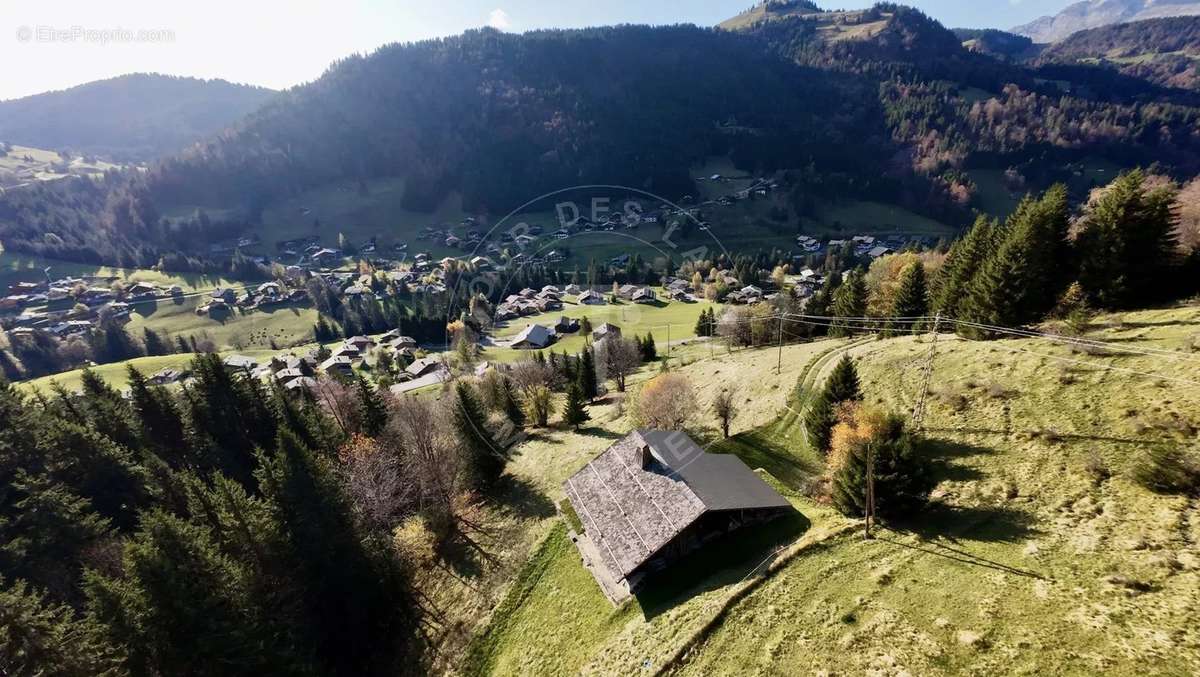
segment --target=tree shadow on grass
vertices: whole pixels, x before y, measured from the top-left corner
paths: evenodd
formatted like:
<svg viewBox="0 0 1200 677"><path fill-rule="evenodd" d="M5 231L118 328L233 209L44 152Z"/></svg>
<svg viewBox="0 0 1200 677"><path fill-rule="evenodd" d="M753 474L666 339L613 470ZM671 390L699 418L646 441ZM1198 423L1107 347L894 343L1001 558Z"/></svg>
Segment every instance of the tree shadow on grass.
<svg viewBox="0 0 1200 677"><path fill-rule="evenodd" d="M1024 511L1003 506L960 507L934 502L909 519L888 521L887 528L895 532L914 534L921 542L916 545L889 538L885 534L878 536L878 540L967 564L989 568L1017 575L1042 579L1047 578L1036 571L1022 569L988 559L973 553L968 549L971 542L993 544L997 543L1016 544L1042 533L1034 526L1034 516Z"/></svg>
<svg viewBox="0 0 1200 677"><path fill-rule="evenodd" d="M922 449L930 463L933 476L940 481L975 481L983 478L983 473L976 468L960 464L957 460L983 455L990 455L996 453L994 449L968 443L936 438L922 440Z"/></svg>
<svg viewBox="0 0 1200 677"><path fill-rule="evenodd" d="M710 542L660 571L648 575L635 595L646 620L650 620L701 594L738 583L765 570L787 545L794 542L811 527L810 519L798 511L794 510L766 524L751 525Z"/></svg>
<svg viewBox="0 0 1200 677"><path fill-rule="evenodd" d="M491 491L492 500L498 508L521 518L533 518L544 519L552 516L556 513L553 503L531 483L527 480L506 474L500 477Z"/></svg>

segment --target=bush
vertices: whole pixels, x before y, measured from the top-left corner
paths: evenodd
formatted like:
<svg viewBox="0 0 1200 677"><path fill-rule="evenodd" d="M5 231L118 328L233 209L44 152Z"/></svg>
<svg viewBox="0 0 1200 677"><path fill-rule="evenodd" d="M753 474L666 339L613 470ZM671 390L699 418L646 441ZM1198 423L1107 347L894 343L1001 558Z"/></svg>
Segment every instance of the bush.
<svg viewBox="0 0 1200 677"><path fill-rule="evenodd" d="M1134 479L1144 487L1156 493L1194 495L1200 492L1200 463L1194 454L1175 447L1157 447L1151 449L1135 468Z"/></svg>
<svg viewBox="0 0 1200 677"><path fill-rule="evenodd" d="M645 384L634 401L632 414L635 422L640 427L663 430L683 430L697 409L695 393L690 382L684 375L668 372L657 376Z"/></svg>

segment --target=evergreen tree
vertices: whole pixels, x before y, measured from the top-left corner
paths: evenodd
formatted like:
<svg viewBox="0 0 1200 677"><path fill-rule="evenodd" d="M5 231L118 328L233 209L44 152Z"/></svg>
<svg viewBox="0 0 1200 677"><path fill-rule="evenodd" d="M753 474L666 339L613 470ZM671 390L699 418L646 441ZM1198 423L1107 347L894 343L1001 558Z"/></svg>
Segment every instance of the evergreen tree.
<svg viewBox="0 0 1200 677"><path fill-rule="evenodd" d="M0 578L0 667L6 675L55 675L65 677L91 677L95 675L115 675L123 673L120 653L100 639L92 623L78 617L69 606L52 603L45 596L32 589L27 582L18 580L9 585Z"/></svg>
<svg viewBox="0 0 1200 677"><path fill-rule="evenodd" d="M835 367L821 392L816 395L805 416L805 426L810 444L816 450L824 454L829 449L831 433L837 422L837 408L841 403L851 401L861 401L862 397L857 371L852 360L846 355Z"/></svg>
<svg viewBox="0 0 1200 677"><path fill-rule="evenodd" d="M503 390L501 402L504 414L513 425L518 428L523 427L526 421L525 412L517 395L515 387L509 378L503 376L502 385Z"/></svg>
<svg viewBox="0 0 1200 677"><path fill-rule="evenodd" d="M639 339L641 353L643 362L649 362L657 359L657 350L653 335L648 332L644 339Z"/></svg>
<svg viewBox="0 0 1200 677"><path fill-rule="evenodd" d="M586 347L581 355L579 370L579 382L584 396L589 402L593 401L598 395L599 386L596 371L596 366L594 353L592 347Z"/></svg>
<svg viewBox="0 0 1200 677"><path fill-rule="evenodd" d="M908 516L925 504L935 483L925 461L916 449L912 435L907 431L904 418L894 415L885 418L881 429L875 431L870 439L856 441L832 476L832 498L834 506L846 516L860 517L865 514L868 465L873 461L875 511L879 516L893 519Z"/></svg>
<svg viewBox="0 0 1200 677"><path fill-rule="evenodd" d="M350 506L329 460L308 450L290 430L280 430L276 452L263 460L256 477L285 542L286 569L302 594L300 601L315 657L327 672L342 674L378 674L395 668L394 661L413 635L412 619L408 615L413 607L402 577L392 560L375 552L357 530Z"/></svg>
<svg viewBox="0 0 1200 677"><path fill-rule="evenodd" d="M961 305L966 295L968 286L991 251L997 235L1001 228L997 222L981 215L969 231L953 245L941 270L933 293L935 310L948 317L958 319L961 314Z"/></svg>
<svg viewBox="0 0 1200 677"><path fill-rule="evenodd" d="M143 343L146 355L153 356L161 356L171 353L169 343L165 342L160 335L149 327L145 327L143 333Z"/></svg>
<svg viewBox="0 0 1200 677"><path fill-rule="evenodd" d="M459 439L463 447L471 486L480 491L486 491L492 487L503 471L506 460L500 447L488 429L485 410L473 388L469 384L459 381L455 387L455 397L454 420Z"/></svg>
<svg viewBox="0 0 1200 677"><path fill-rule="evenodd" d="M141 437L157 455L175 469L192 467L195 459L191 457L185 422L174 400L165 388L150 386L146 378L130 364L127 368L130 391L130 401L141 428Z"/></svg>
<svg viewBox="0 0 1200 677"><path fill-rule="evenodd" d="M382 433L387 424L388 418L387 405L380 393L363 375L359 374L356 379L356 391L363 431L367 436L376 437Z"/></svg>
<svg viewBox="0 0 1200 677"><path fill-rule="evenodd" d="M578 381L573 383L568 387L566 405L564 410L563 419L566 424L572 427L575 431L579 430L580 425L590 420L590 416L585 407L585 398L581 384Z"/></svg>
<svg viewBox="0 0 1200 677"><path fill-rule="evenodd" d="M1176 192L1172 186L1147 191L1143 172L1136 170L1119 176L1089 208L1077 239L1080 256L1079 280L1097 307L1123 308L1164 299L1172 293L1171 283L1177 264L1177 216L1173 208Z"/></svg>
<svg viewBox="0 0 1200 677"><path fill-rule="evenodd" d="M1039 320L1052 309L1064 279L1063 271L1068 269L1066 241L1069 218L1066 189L1062 186L1055 186L1040 199L1026 198L1006 223L995 251L985 258L977 275L967 284L967 299L958 308L965 318L979 323L1006 326L1022 325Z"/></svg>
<svg viewBox="0 0 1200 677"><path fill-rule="evenodd" d="M127 577L113 580L93 573L88 576L89 609L106 628L109 640L126 646L134 673L172 674L219 673L227 666L266 673L279 669L278 660L286 653L280 649L272 650L274 639L271 618L246 595L244 569L235 561L221 553L212 535L205 529L157 510L143 516L138 536L126 545L123 566Z"/></svg>
<svg viewBox="0 0 1200 677"><path fill-rule="evenodd" d="M907 267L902 272L893 303L892 314L897 317L913 318L925 316L928 312L928 292L924 265L919 261L915 261Z"/></svg>
<svg viewBox="0 0 1200 677"><path fill-rule="evenodd" d="M860 323L855 322L851 319L865 317L867 300L867 289L864 276L860 271L856 270L850 272L834 293L832 313L835 319L829 333L835 337L848 337Z"/></svg>

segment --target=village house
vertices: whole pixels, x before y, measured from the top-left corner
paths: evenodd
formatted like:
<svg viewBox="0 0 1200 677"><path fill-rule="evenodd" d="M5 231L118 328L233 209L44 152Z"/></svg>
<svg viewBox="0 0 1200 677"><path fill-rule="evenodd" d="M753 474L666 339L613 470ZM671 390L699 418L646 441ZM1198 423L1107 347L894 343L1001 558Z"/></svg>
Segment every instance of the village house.
<svg viewBox="0 0 1200 677"><path fill-rule="evenodd" d="M582 291L579 285L575 284L568 284L564 289L564 294L574 296L578 296Z"/></svg>
<svg viewBox="0 0 1200 677"><path fill-rule="evenodd" d="M592 305L603 305L605 302L603 295L593 290L587 290L578 295L577 302L581 304Z"/></svg>
<svg viewBox="0 0 1200 677"><path fill-rule="evenodd" d="M638 589L647 574L667 568L688 553L729 532L771 520L795 511L791 504L733 454L708 454L684 433L639 429L614 444L565 481L562 489L580 521L583 532L572 535L588 568L614 605Z"/></svg>
<svg viewBox="0 0 1200 677"><path fill-rule="evenodd" d="M415 361L406 369L406 373L413 378L419 378L436 372L444 368L444 364L442 363L441 359L435 356L431 356Z"/></svg>
<svg viewBox="0 0 1200 677"><path fill-rule="evenodd" d="M177 369L169 368L164 368L149 377L148 382L153 385L162 386L180 382L187 376L186 372Z"/></svg>
<svg viewBox="0 0 1200 677"><path fill-rule="evenodd" d="M580 330L580 322L578 319L570 318L564 316L559 319L554 328L554 331L559 335L575 333Z"/></svg>
<svg viewBox="0 0 1200 677"><path fill-rule="evenodd" d="M619 338L621 335L621 331L620 327L606 322L595 329L592 334L593 341L597 342L610 337L615 337Z"/></svg>
<svg viewBox="0 0 1200 677"><path fill-rule="evenodd" d="M234 372L247 372L252 371L259 366L257 361L249 357L238 355L230 355L221 360L227 371Z"/></svg>
<svg viewBox="0 0 1200 677"><path fill-rule="evenodd" d="M330 357L319 365L318 369L323 373L327 374L338 373L348 376L353 373L353 361L350 357L342 355L342 356L335 355Z"/></svg>
<svg viewBox="0 0 1200 677"><path fill-rule="evenodd" d="M651 304L655 303L657 300L656 294L650 287L642 287L633 293L630 298L634 303Z"/></svg>
<svg viewBox="0 0 1200 677"><path fill-rule="evenodd" d="M546 348L554 342L555 336L553 331L541 325L533 324L527 326L511 341L511 347L515 349L539 349Z"/></svg>

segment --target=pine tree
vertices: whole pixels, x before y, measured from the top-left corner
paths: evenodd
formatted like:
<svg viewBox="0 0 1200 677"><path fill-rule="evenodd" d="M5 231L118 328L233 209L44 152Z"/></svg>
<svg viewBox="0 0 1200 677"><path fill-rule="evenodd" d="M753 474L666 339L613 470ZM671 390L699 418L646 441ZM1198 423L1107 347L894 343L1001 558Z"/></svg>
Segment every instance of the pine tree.
<svg viewBox="0 0 1200 677"><path fill-rule="evenodd" d="M585 397L580 382L576 381L568 386L566 405L563 415L563 419L566 424L571 426L575 431L579 430L580 425L590 420L590 416L585 407Z"/></svg>
<svg viewBox="0 0 1200 677"><path fill-rule="evenodd" d="M1122 175L1106 188L1086 214L1077 241L1080 257L1079 280L1095 305L1108 308L1122 308L1163 299L1170 293L1172 273L1177 266L1177 215L1173 209L1175 190L1171 187L1146 191L1144 172L1136 170Z"/></svg>
<svg viewBox="0 0 1200 677"><path fill-rule="evenodd" d="M823 453L828 450L832 431L837 422L837 406L844 402L862 400L862 394L856 368L849 356L844 356L835 367L824 387L810 406L805 418L805 427L808 434L809 441L813 448Z"/></svg>
<svg viewBox="0 0 1200 677"><path fill-rule="evenodd" d="M170 353L169 344L163 341L160 335L149 327L145 327L143 333L143 343L146 354L150 356L160 356Z"/></svg>
<svg viewBox="0 0 1200 677"><path fill-rule="evenodd" d="M858 323L853 322L852 318L861 318L866 314L867 289L864 275L859 271L855 270L850 272L834 294L832 314L836 318L829 333L835 337L845 337L851 335Z"/></svg>
<svg viewBox="0 0 1200 677"><path fill-rule="evenodd" d="M122 674L121 655L117 650L99 637L92 623L78 617L70 606L52 603L23 580L13 581L10 586L0 578L0 664L7 675L59 675L65 677L90 677L94 675Z"/></svg>
<svg viewBox="0 0 1200 677"><path fill-rule="evenodd" d="M595 359L593 349L587 346L581 354L579 370L579 382L584 396L589 402L594 401L598 394L598 384Z"/></svg>
<svg viewBox="0 0 1200 677"><path fill-rule="evenodd" d="M649 362L657 359L657 350L653 335L648 332L644 339L640 339L640 346L643 362Z"/></svg>
<svg viewBox="0 0 1200 677"><path fill-rule="evenodd" d="M924 265L919 261L915 261L902 272L893 303L892 314L897 317L911 318L924 317L928 312L927 284Z"/></svg>
<svg viewBox="0 0 1200 677"><path fill-rule="evenodd" d="M875 511L879 516L893 519L908 516L925 504L935 483L925 461L916 449L912 435L907 431L903 417L893 415L885 418L881 427L869 439L856 441L832 476L832 500L835 507L847 516L860 517L865 514L868 464L873 461Z"/></svg>
<svg viewBox="0 0 1200 677"><path fill-rule="evenodd" d="M378 437L387 425L388 417L387 405L380 393L363 375L359 374L356 379L356 392L363 432L370 437Z"/></svg>
<svg viewBox="0 0 1200 677"><path fill-rule="evenodd" d="M937 278L933 294L935 310L948 317L960 318L960 305L966 295L968 286L991 250L1000 227L998 223L981 215L970 230L958 241L953 245Z"/></svg>
<svg viewBox="0 0 1200 677"><path fill-rule="evenodd" d="M486 413L478 397L470 385L460 381L455 386L454 422L461 443L465 452L470 484L478 491L487 491L492 487L503 471L506 459L500 446L494 439L487 427Z"/></svg>

